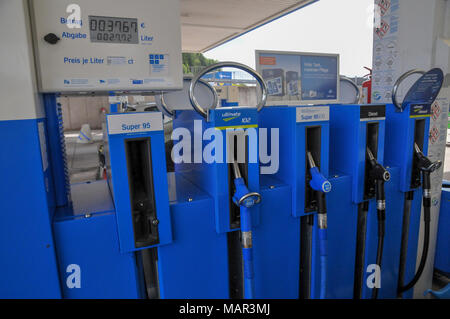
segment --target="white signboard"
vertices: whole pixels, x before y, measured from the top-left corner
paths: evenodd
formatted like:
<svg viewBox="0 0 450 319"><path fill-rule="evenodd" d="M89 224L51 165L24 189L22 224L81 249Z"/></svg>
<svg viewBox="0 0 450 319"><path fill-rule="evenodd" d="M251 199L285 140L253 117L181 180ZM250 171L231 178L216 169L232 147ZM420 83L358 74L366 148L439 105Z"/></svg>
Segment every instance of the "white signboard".
<svg viewBox="0 0 450 319"><path fill-rule="evenodd" d="M158 112L148 112L144 113L133 113L111 114L107 116L107 127L109 135L124 134L131 134L147 132L156 131L162 131L163 129L162 113Z"/></svg>
<svg viewBox="0 0 450 319"><path fill-rule="evenodd" d="M340 90L339 83L339 54L333 54L310 53L290 52L266 51L256 51L256 70L261 74L264 79L268 89L268 96L267 105L310 105L338 103Z"/></svg>

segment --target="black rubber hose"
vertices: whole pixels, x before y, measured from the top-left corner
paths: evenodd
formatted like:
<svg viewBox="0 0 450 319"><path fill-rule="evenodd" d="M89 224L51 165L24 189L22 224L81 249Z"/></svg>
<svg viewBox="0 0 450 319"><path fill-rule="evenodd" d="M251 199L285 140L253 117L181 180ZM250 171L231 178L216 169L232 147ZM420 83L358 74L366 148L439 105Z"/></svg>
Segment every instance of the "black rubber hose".
<svg viewBox="0 0 450 319"><path fill-rule="evenodd" d="M398 293L401 286L403 286L404 282L408 246L409 231L411 215L411 206L414 199L414 191L408 191L405 195L403 215L402 228L401 246L400 257L399 270L397 290L398 296L400 299L402 297L401 293Z"/></svg>
<svg viewBox="0 0 450 319"><path fill-rule="evenodd" d="M382 259L383 253L384 238L385 226L385 222L383 221L378 223L378 242L377 251L376 264L380 266L381 269L381 266ZM376 299L378 298L378 294L379 288L375 287L372 292L372 299Z"/></svg>
<svg viewBox="0 0 450 319"><path fill-rule="evenodd" d="M430 207L424 207L424 220L425 220L423 249L419 267L414 277L408 284L404 286L399 288L399 293L402 293L414 287L414 286L420 278L422 274L425 267L428 255L430 235Z"/></svg>
<svg viewBox="0 0 450 319"><path fill-rule="evenodd" d="M377 186L377 205L381 200L383 203L383 207L377 207L377 212L378 234L378 239L377 250L376 263L381 269L383 252L384 241L385 233L385 221L386 217L385 210L385 206L384 208L385 202L384 181L380 180L376 180ZM375 287L372 291L372 299L377 299L378 295L379 288Z"/></svg>
<svg viewBox="0 0 450 319"><path fill-rule="evenodd" d="M362 299L362 292L364 273L365 249L366 242L367 224L367 219L369 207L368 206L368 201L358 204L357 228L356 239L356 245L354 277L353 299Z"/></svg>
<svg viewBox="0 0 450 319"><path fill-rule="evenodd" d="M406 285L399 288L399 293L402 293L412 288L417 282L420 278L424 270L426 263L428 255L430 236L431 212L431 198L427 197L423 197L424 217L424 238L422 254L419 266L417 271L415 275L411 281ZM424 189L429 189L430 181L430 172L423 172Z"/></svg>

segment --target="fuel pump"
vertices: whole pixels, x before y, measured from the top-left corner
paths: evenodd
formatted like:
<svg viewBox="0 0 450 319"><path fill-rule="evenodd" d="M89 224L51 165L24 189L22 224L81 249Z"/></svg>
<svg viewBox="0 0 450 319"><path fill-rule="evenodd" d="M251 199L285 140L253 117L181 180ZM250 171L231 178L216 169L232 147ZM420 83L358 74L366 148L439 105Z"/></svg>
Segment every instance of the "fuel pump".
<svg viewBox="0 0 450 319"><path fill-rule="evenodd" d="M281 105L263 109L259 117L260 130L266 129L270 137L279 133L279 149L271 151L279 153L279 170L269 175L261 175L261 185L277 186L280 191L285 188L290 189L288 198L280 194L278 201L272 211L261 209L261 221L270 221L270 226L264 223L255 230L255 250L259 250L255 260L255 269L266 275L260 286L260 291L273 298L312 299L326 298L329 281L326 270L334 266L327 267L328 256L327 227L327 209L325 197L330 196L332 187L328 180L329 168L330 108L326 106L286 106ZM278 208L286 205L290 205L289 213L285 214L284 208L278 212ZM261 207L271 204L265 196ZM263 247L273 247L271 253Z"/></svg>
<svg viewBox="0 0 450 319"><path fill-rule="evenodd" d="M22 145L15 153L14 146L4 148L9 150L8 159L2 159L2 166L8 170L1 189L9 201L2 201L1 233L15 235L2 246L0 255L11 262L1 264L0 271L7 284L0 284L0 297L12 298L149 298L144 277L145 269L144 254L157 254L159 247L172 243L172 225L164 151L164 133L162 129L162 116L160 112L117 112L106 115L108 141L100 160L109 170L108 179L71 184L66 157L62 96L83 95L84 99L111 94L148 94L162 90L170 91L180 89L182 84L181 38L179 1L132 0L127 4L102 0L96 1L80 0L75 4L68 0L41 0L37 1L12 1L2 2L0 25L3 30L14 29L14 42L7 32L0 35L6 52L21 52L24 63L1 62L11 74L21 75L23 85L15 87L12 96L30 96L18 107L11 108L11 126L2 131L12 133L11 145ZM150 24L162 28L138 28ZM99 25L109 25L107 34ZM18 179L17 171L28 177ZM144 42L151 37L151 48ZM14 190L5 194L5 188ZM158 67L154 63L157 55Z"/></svg>
<svg viewBox="0 0 450 319"><path fill-rule="evenodd" d="M223 298L253 298L256 294L255 289L258 285L256 271L252 265L255 257L254 244L252 237L253 230L259 226L259 215L262 205L256 205L261 199L259 192L258 136L256 130L258 126L258 112L264 107L267 94L266 86L259 74L244 65L231 62L222 62L206 68L193 78L185 79L184 93L163 93L155 99L162 112L173 118L174 132L186 132L185 138L193 145L193 150L201 152L188 155L189 160L181 160L185 151L174 155L175 167L175 176L184 180L195 186L212 200L212 207L199 211L203 219L189 224L194 232L208 232L208 237L191 236L187 241L198 243L189 246L199 252L201 260L208 259L207 263L215 263L209 267L221 283L220 287L212 284L212 280L204 280L214 297ZM197 95L197 88L210 85L200 79L205 75L217 69L226 67L237 68L247 72L254 76L262 89L262 96L257 108L247 107L218 107L216 98L208 108L203 107L207 102ZM178 264L182 262L168 246L160 252L160 260L168 264ZM204 244L214 238L221 242L215 249L218 255L213 261L207 254L201 254ZM174 265L164 277L172 282L171 275L178 271ZM214 150L205 158L207 148ZM193 288L186 285L181 288L188 291ZM176 105L175 110L167 104ZM189 192L182 186L183 191ZM248 189L255 191L250 193Z"/></svg>
<svg viewBox="0 0 450 319"><path fill-rule="evenodd" d="M428 148L429 119L431 114L431 107L439 93L443 83L444 75L441 69L436 68L426 72L419 70L411 70L402 75L395 84L392 93L393 105L388 105L387 114L387 131L390 137L386 142L387 156L386 160L389 165L401 167L398 193L404 202L403 214L401 217L402 223L398 270L397 296L402 297L412 297L412 289L420 278L423 272L427 258L429 248L430 226L431 188L430 175L441 166L441 161L433 161L426 156ZM398 102L397 96L399 87L404 80L415 74L420 74L421 76L408 91L402 103ZM423 208L424 232L423 246L419 265L416 272L417 247L421 210L421 201ZM422 201L420 197L420 188L422 188Z"/></svg>
<svg viewBox="0 0 450 319"><path fill-rule="evenodd" d="M425 156L417 143L414 143L414 150L415 158L417 162L417 166L420 171L422 181L423 195L424 223L424 240L421 259L416 273L409 283L403 286L399 286L399 292L400 294L412 288L420 278L423 272L427 260L428 254L430 237L431 207L431 181L430 174L440 168L442 163L439 161L435 162L431 162L430 159Z"/></svg>
<svg viewBox="0 0 450 319"><path fill-rule="evenodd" d="M328 270L330 279L328 292L329 298L364 298L377 297L377 291L371 290L366 284L368 275L367 270L369 265L377 265L381 268L383 252L385 231L385 210L390 208L386 206L384 184L390 180L390 173L384 166L384 155L385 123L386 109L385 105L332 105L330 109L330 159L333 190L328 198L331 203L328 210L330 217L328 233L330 238L329 245L329 262L336 266ZM377 235L373 233L373 229L378 229Z"/></svg>

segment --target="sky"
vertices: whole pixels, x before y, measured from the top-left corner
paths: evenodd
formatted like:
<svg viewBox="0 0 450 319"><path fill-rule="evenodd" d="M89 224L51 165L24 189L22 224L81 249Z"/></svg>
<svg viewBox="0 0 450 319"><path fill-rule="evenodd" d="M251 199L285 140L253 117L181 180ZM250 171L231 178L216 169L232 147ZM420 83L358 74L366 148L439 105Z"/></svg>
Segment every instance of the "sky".
<svg viewBox="0 0 450 319"><path fill-rule="evenodd" d="M267 50L325 53L340 53L340 74L352 77L357 76L362 76L368 73L364 66L372 67L373 29L373 10L374 0L319 0L319 1L261 27L205 53L206 57L222 61L239 62L255 68L255 50Z"/></svg>

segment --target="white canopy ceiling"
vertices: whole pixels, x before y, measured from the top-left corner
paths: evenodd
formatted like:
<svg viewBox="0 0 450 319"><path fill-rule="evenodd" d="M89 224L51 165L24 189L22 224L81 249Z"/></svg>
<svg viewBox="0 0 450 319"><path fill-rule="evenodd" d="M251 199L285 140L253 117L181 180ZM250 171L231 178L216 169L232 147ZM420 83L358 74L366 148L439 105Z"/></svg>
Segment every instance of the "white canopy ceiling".
<svg viewBox="0 0 450 319"><path fill-rule="evenodd" d="M204 52L222 44L264 24L305 6L319 0L181 0L182 45L183 52Z"/></svg>

